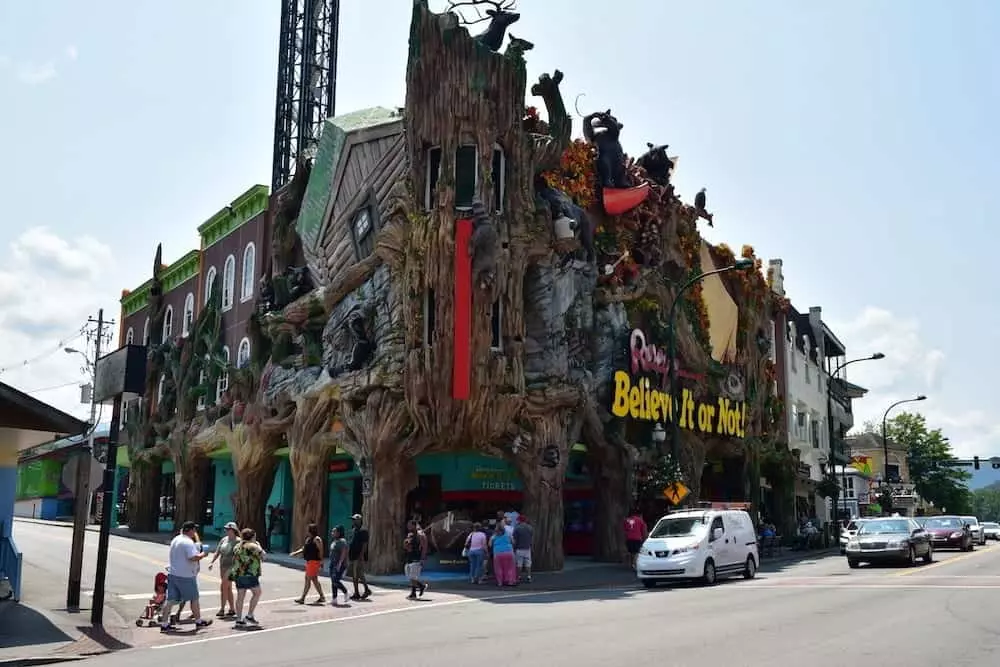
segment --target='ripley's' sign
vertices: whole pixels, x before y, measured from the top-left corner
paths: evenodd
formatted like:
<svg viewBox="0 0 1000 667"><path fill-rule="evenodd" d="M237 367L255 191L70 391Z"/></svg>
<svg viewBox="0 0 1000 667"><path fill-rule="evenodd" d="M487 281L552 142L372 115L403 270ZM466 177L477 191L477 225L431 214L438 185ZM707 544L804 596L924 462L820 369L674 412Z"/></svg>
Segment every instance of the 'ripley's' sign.
<svg viewBox="0 0 1000 667"><path fill-rule="evenodd" d="M673 407L669 392L656 387L646 375L652 375L660 380L660 385L666 388L670 363L665 352L652 345L647 345L643 333L637 329L632 332L630 341L631 363L631 373L621 370L615 372L613 399L611 409L613 415L620 418L626 417L646 421L673 421ZM689 389L683 389L678 404L679 428L732 437L745 437L746 404L719 397L717 401L697 402ZM677 377L685 377L680 372Z"/></svg>

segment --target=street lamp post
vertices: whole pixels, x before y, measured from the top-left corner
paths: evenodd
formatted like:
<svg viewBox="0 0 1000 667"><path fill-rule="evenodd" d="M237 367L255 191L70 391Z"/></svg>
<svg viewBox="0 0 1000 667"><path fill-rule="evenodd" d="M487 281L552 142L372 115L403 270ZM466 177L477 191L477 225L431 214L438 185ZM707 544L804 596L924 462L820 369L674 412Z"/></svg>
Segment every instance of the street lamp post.
<svg viewBox="0 0 1000 667"><path fill-rule="evenodd" d="M834 463L833 473L835 479L836 473L836 459L834 449L834 430L832 416L832 390L833 380L837 378L841 370L852 364L864 361L884 359L885 355L879 351L869 356L851 360L842 363L835 368L834 372L827 377L827 411L828 441L830 449L830 456ZM840 486L835 490L834 505L834 537L839 543L840 523L839 518L841 497ZM841 462L842 474L841 484L846 492L846 463ZM846 493L843 499L846 507Z"/></svg>
<svg viewBox="0 0 1000 667"><path fill-rule="evenodd" d="M680 410L676 350L676 308L686 290L707 277L735 270L743 270L752 269L755 265L754 259L739 258L732 265L703 273L692 278L680 286L673 297L668 317L668 376L671 400L671 456L674 467L679 470L679 442L680 438L679 415Z"/></svg>
<svg viewBox="0 0 1000 667"><path fill-rule="evenodd" d="M898 406L906 403L923 401L928 397L924 395L919 395L914 398L901 400L894 403L888 407L884 413L882 423L882 429L883 465L883 479L886 484L890 483L888 471L888 457L887 434L887 417L891 410Z"/></svg>

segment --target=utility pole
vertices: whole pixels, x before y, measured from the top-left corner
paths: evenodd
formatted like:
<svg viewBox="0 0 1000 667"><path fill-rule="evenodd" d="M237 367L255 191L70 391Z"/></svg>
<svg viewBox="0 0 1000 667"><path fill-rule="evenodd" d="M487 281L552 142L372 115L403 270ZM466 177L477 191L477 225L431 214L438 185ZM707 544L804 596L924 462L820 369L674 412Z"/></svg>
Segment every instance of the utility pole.
<svg viewBox="0 0 1000 667"><path fill-rule="evenodd" d="M103 309L99 309L97 318L88 318L88 324L95 325L95 329L87 332L88 343L93 341L94 355L92 359L85 353L72 348L65 348L66 352L71 354L78 353L85 358L85 367L90 373L90 427L85 449L77 455L76 484L74 510L74 519L67 593L67 608L71 610L79 610L80 606L83 562L86 536L86 528L89 521L90 503L90 471L95 449L94 444L97 426L97 404L94 398L94 390L96 382L96 361L101 355L102 342L105 338L105 328L113 325L114 321L104 322ZM109 492L105 488L105 496Z"/></svg>

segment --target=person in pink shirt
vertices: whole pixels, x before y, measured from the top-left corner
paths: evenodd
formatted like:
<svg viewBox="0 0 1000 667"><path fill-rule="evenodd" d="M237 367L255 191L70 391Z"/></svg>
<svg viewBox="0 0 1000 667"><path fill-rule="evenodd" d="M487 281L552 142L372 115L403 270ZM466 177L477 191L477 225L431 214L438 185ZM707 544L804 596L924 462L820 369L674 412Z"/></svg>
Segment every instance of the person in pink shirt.
<svg viewBox="0 0 1000 667"><path fill-rule="evenodd" d="M483 574L483 568L486 557L488 538L485 532L483 532L481 523L475 522L465 544L465 550L467 554L469 565L469 569L470 583L478 584L482 582Z"/></svg>
<svg viewBox="0 0 1000 667"><path fill-rule="evenodd" d="M630 514L626 518L624 522L624 528L629 561L630 566L635 570L636 558L642 544L646 538L648 533L647 526L642 516L637 508L633 508Z"/></svg>

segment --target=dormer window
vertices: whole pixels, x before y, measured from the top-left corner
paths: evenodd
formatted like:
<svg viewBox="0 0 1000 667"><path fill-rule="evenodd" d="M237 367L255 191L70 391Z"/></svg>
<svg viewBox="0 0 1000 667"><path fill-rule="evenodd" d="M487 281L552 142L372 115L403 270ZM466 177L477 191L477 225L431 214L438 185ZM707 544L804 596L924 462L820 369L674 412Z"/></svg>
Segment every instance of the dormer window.
<svg viewBox="0 0 1000 667"><path fill-rule="evenodd" d="M372 254L374 250L375 240L375 234L377 230L376 209L374 192L371 192L365 204L356 211L351 223L351 231L356 253L358 259L362 259Z"/></svg>

